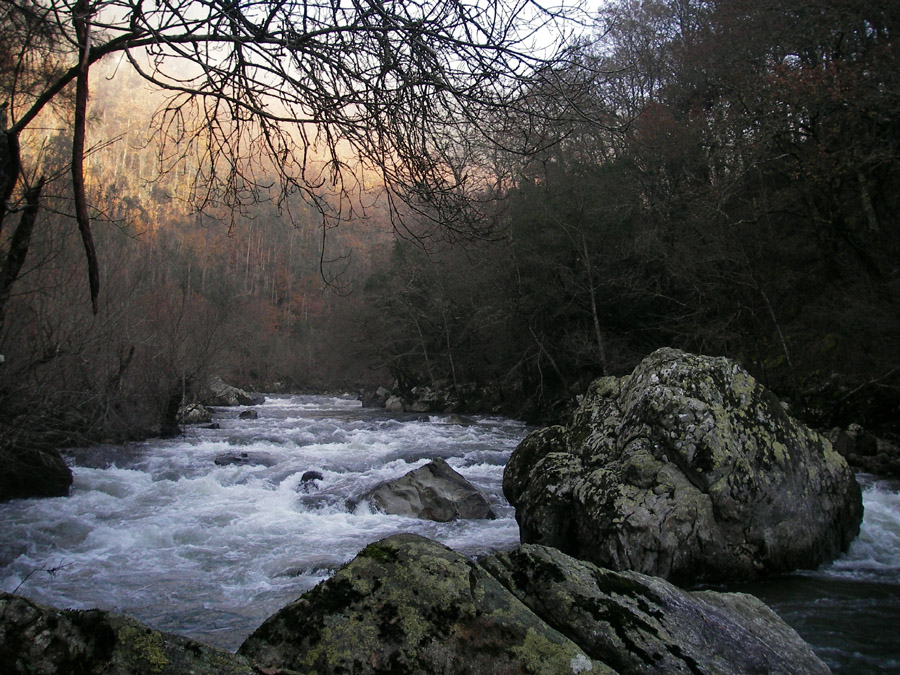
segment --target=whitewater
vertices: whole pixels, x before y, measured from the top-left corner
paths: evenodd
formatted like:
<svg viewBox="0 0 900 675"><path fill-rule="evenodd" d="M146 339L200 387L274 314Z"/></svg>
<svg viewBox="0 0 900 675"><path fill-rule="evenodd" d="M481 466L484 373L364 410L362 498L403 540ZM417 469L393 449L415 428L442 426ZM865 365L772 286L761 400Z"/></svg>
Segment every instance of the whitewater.
<svg viewBox="0 0 900 675"><path fill-rule="evenodd" d="M361 407L353 396L274 396L256 408L258 419L238 419L239 409L219 409L216 430L191 425L180 438L68 450L65 455L74 472L74 486L68 498L21 500L0 504L0 589L58 607L108 609L132 616L152 626L233 651L266 617L331 575L370 542L404 531L422 534L472 557L515 547L519 540L513 510L502 495L502 472L509 455L529 430L522 422L492 416L396 415ZM756 593L801 633L836 672L891 672L900 669L900 484L861 475L866 513L860 536L841 559L823 568L737 589ZM373 487L419 467L436 457L442 458L485 494L498 518L440 523L378 513L359 497Z"/></svg>

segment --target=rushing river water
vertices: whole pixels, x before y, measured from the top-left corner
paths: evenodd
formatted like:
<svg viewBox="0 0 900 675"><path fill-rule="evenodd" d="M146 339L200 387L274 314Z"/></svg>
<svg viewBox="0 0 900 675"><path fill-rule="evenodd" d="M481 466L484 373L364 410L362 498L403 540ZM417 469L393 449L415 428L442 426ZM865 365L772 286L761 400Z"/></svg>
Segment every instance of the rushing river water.
<svg viewBox="0 0 900 675"><path fill-rule="evenodd" d="M364 410L351 398L313 396L273 397L257 408L258 420L238 420L238 409L221 411L218 430L190 427L183 438L74 450L69 454L76 480L69 498L14 501L0 505L0 587L58 607L110 609L131 615L153 626L232 650L265 618L331 574L369 542L400 532L415 532L437 540L465 554L478 555L515 546L519 536L513 513L501 492L503 465L527 430L523 424L501 418L477 417L462 425L445 416L388 415L382 411ZM816 572L793 575L743 589L759 595L804 636L836 672L900 672L900 485L864 477L866 515L861 536L844 558ZM487 495L499 517L495 520L436 523L372 512L365 502L355 504L353 499L379 483L402 475L440 456ZM320 472L320 481L302 482L305 471Z"/></svg>

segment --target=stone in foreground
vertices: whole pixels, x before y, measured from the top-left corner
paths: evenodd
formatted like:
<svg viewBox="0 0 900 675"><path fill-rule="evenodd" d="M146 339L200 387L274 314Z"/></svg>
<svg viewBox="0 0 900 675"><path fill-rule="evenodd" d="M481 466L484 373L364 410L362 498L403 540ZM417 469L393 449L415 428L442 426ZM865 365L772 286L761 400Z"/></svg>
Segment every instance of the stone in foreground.
<svg viewBox="0 0 900 675"><path fill-rule="evenodd" d="M668 673L720 674L761 673L828 673L827 668L795 632L759 601L746 595L681 591L667 582L635 573L613 573L542 546L523 546L519 550L487 558L479 564L435 542L413 535L397 535L369 546L338 573L271 617L247 639L238 652L261 667L324 675L334 673L535 674Z"/></svg>
<svg viewBox="0 0 900 675"><path fill-rule="evenodd" d="M397 535L370 545L332 577L265 621L237 651L262 667L273 667L323 675L342 673L423 673L457 675L487 673L611 673L604 665L589 658L579 646L547 625L473 561L437 543L415 535Z"/></svg>
<svg viewBox="0 0 900 675"><path fill-rule="evenodd" d="M615 572L569 557L555 549L534 545L523 545L517 550L493 556L483 561L483 566L542 619L581 646L590 658L601 661L620 673L765 673L770 674L829 673L829 669L803 640L766 605L753 596L737 593L685 592L662 579L633 572Z"/></svg>
<svg viewBox="0 0 900 675"><path fill-rule="evenodd" d="M504 472L504 493L515 509L522 542L550 545L572 555L615 570L633 570L681 582L753 579L799 568L813 568L838 556L857 534L862 517L861 491L850 468L829 441L789 417L778 400L735 363L727 359L697 356L664 348L647 357L630 376L595 380L569 427L552 427L530 434L514 452Z"/></svg>
<svg viewBox="0 0 900 675"><path fill-rule="evenodd" d="M21 597L0 593L0 671L5 675L54 675L88 673L99 675L249 675L259 672L242 658L182 637L156 631L128 617L98 610L80 611L49 608Z"/></svg>
<svg viewBox="0 0 900 675"><path fill-rule="evenodd" d="M437 458L428 464L410 472L400 478L380 485L365 496L376 508L386 513L444 522L459 519L492 519L497 518L487 500L473 485L451 467L443 459Z"/></svg>

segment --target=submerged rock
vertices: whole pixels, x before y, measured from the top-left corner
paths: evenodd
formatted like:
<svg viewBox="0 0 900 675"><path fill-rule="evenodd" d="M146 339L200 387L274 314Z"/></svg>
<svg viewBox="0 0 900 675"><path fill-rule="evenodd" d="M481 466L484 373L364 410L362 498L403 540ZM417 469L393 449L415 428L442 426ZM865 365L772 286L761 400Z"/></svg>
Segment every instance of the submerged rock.
<svg viewBox="0 0 900 675"><path fill-rule="evenodd" d="M266 620L237 651L261 667L308 673L547 673L709 673L828 673L828 669L797 634L760 602L749 596L708 592L687 593L662 580L635 573L614 573L541 546L527 546L477 563L437 543L415 535L397 535L371 545L329 579Z"/></svg>
<svg viewBox="0 0 900 675"><path fill-rule="evenodd" d="M56 449L21 448L14 447L0 449L0 502L18 498L35 498L67 496L73 481L72 472Z"/></svg>
<svg viewBox="0 0 900 675"><path fill-rule="evenodd" d="M0 671L6 675L48 675L86 673L110 675L137 675L141 674L176 675L248 675L259 672L243 658L185 638L153 630L131 618L99 610L82 611L53 609L14 595L0 593Z"/></svg>
<svg viewBox="0 0 900 675"><path fill-rule="evenodd" d="M259 416L257 411L253 410L245 410L240 412L238 416L240 420L245 420L258 419Z"/></svg>
<svg viewBox="0 0 900 675"><path fill-rule="evenodd" d="M324 476L320 471L314 470L308 470L303 473L301 477L301 483L306 483L319 481L323 480Z"/></svg>
<svg viewBox="0 0 900 675"><path fill-rule="evenodd" d="M775 397L729 359L696 356L664 348L647 357L630 376L595 380L568 427L552 427L530 434L513 453L504 473L504 493L515 508L522 541L553 546L577 557L617 570L631 569L681 582L750 579L798 568L812 568L836 557L857 534L862 516L861 491L850 468L829 441L790 418Z"/></svg>
<svg viewBox="0 0 900 675"><path fill-rule="evenodd" d="M273 466L278 462L270 456L261 454L242 452L240 453L228 453L215 456L214 463L219 466L240 465L252 465Z"/></svg>
<svg viewBox="0 0 900 675"><path fill-rule="evenodd" d="M362 497L386 513L444 522L459 518L470 519L492 519L497 518L485 497L468 481L442 459L438 458L428 464L410 472L400 478L380 485Z"/></svg>

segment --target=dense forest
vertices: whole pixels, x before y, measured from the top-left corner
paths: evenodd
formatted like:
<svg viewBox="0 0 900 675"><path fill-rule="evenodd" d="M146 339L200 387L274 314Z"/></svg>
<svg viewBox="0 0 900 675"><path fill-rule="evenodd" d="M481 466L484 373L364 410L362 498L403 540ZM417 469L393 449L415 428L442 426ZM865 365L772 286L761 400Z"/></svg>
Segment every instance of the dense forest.
<svg viewBox="0 0 900 675"><path fill-rule="evenodd" d="M465 165L466 213L458 222L457 192L439 189L447 163L402 175L407 187L432 186L427 200L397 200L393 160L382 160L381 173L353 165L354 191L345 178L307 180L302 190L284 189L287 160L240 164L246 157L199 111L220 154L211 156L182 125L185 112L127 60L99 59L90 71L91 96L80 121L76 82L62 87L40 119L20 133L22 180L3 187L0 352L0 413L4 443L65 443L134 437L158 428L174 394L188 397L212 374L254 391L429 386L454 391L473 404L531 417L549 416L599 375L624 373L659 345L733 357L817 424L891 425L900 405L900 234L896 221L900 206L900 47L897 36L900 7L864 0L803 3L736 0L623 0L606 4L578 25L577 36L519 82L515 107L476 106L452 130L465 140L450 167ZM79 45L36 30L25 40L26 8L38 11L42 2L16 2L0 8L0 100L4 143L14 125L12 103L51 80L54 56L61 64ZM92 226L92 261L68 175L83 124L84 188ZM340 155L342 139L306 161L347 168L353 153ZM263 124L256 141L302 145L307 139L286 132L273 142ZM24 253L17 236L29 213L35 221ZM387 32L373 58L393 64ZM405 114L401 104L379 110L390 120ZM399 151L429 144L417 137ZM229 110L231 124L239 125L241 111ZM239 188L218 192L217 179ZM215 174L224 156L230 172Z"/></svg>

